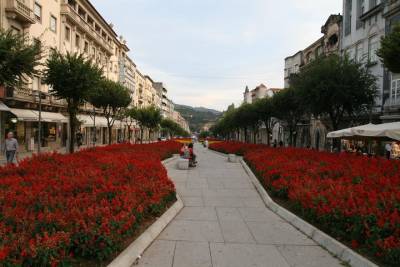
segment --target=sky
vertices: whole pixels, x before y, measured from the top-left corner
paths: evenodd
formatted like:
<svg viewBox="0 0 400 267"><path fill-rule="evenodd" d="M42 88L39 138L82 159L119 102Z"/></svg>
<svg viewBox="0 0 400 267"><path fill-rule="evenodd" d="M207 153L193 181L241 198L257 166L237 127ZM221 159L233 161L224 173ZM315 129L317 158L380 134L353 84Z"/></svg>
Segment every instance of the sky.
<svg viewBox="0 0 400 267"><path fill-rule="evenodd" d="M251 89L262 83L271 88L282 88L284 81L284 58L302 50L322 36L320 30L330 14L342 13L342 1L337 0L166 0L91 0L93 4L108 22L113 24L117 33L125 38L131 50L129 54L142 73L150 75L153 80L165 82L169 96L175 103L225 110L231 103L240 104L246 84Z"/></svg>

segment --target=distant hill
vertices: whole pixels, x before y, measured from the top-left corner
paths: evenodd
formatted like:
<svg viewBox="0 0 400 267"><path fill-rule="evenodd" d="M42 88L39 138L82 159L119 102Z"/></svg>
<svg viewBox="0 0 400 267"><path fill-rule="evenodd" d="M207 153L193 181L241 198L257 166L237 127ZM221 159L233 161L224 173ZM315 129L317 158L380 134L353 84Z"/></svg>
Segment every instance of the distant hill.
<svg viewBox="0 0 400 267"><path fill-rule="evenodd" d="M176 110L181 113L182 116L188 121L191 131L196 132L200 132L203 126L208 125L213 122L214 122L220 117L222 113L219 111L202 107L191 107L191 106L175 104L175 110Z"/></svg>

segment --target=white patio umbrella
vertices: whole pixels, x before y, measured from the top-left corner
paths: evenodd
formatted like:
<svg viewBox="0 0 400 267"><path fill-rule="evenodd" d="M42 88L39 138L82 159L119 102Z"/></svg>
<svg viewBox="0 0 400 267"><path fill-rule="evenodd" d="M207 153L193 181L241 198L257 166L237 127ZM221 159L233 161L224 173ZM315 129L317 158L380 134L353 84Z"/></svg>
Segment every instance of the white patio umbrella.
<svg viewBox="0 0 400 267"><path fill-rule="evenodd" d="M390 138L396 140L400 140L400 122L392 122L394 123L376 124L370 124L349 128L333 132L328 133L327 138L334 138L351 137L355 136L364 137L387 138Z"/></svg>

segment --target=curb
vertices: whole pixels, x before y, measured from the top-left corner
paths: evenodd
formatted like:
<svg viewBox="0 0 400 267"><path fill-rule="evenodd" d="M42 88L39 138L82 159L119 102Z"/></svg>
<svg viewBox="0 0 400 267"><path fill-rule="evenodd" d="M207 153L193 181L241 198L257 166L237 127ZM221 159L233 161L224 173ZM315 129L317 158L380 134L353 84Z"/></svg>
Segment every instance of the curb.
<svg viewBox="0 0 400 267"><path fill-rule="evenodd" d="M138 264L142 254L153 242L158 236L166 227L176 216L180 212L184 205L179 195L176 194L177 201L159 218L143 233L133 242L121 253L107 266L110 267L130 267L134 265ZM174 156L161 162L164 164L164 165L176 159L176 157Z"/></svg>
<svg viewBox="0 0 400 267"><path fill-rule="evenodd" d="M356 252L320 230L305 221L296 215L282 207L273 201L252 171L242 158L239 160L249 177L265 204L274 212L317 243L318 244L326 249L338 258L354 267L377 267L379 266L370 261Z"/></svg>

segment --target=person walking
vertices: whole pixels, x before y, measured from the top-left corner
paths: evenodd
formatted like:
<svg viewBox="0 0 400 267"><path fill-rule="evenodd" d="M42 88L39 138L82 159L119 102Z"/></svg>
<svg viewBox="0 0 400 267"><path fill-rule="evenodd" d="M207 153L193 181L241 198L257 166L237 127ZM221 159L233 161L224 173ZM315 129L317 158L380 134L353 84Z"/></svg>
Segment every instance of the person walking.
<svg viewBox="0 0 400 267"><path fill-rule="evenodd" d="M18 141L14 138L14 134L11 132L10 131L7 135L7 139L5 141L5 155L6 153L7 164L10 164L14 163L14 160L17 160L18 146Z"/></svg>

